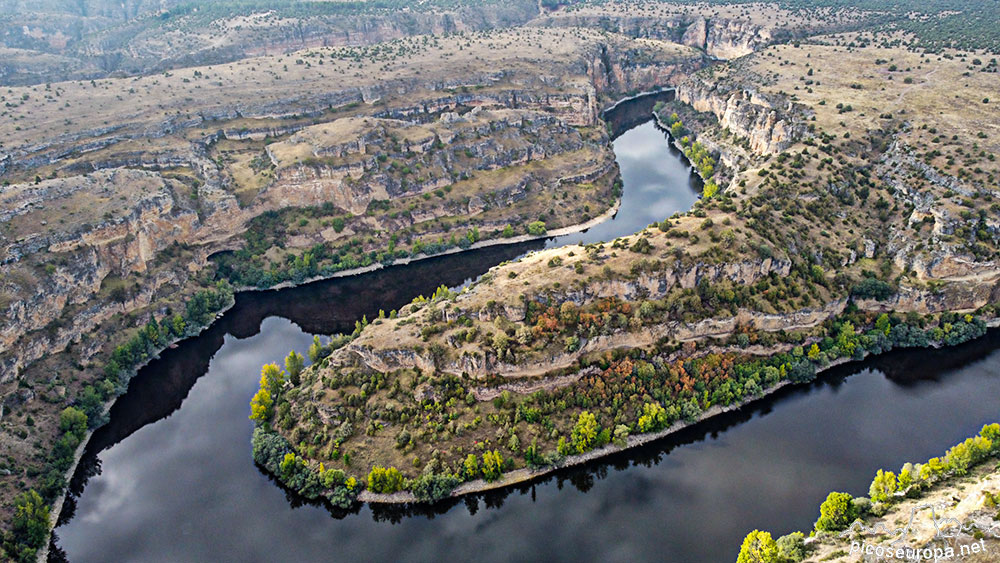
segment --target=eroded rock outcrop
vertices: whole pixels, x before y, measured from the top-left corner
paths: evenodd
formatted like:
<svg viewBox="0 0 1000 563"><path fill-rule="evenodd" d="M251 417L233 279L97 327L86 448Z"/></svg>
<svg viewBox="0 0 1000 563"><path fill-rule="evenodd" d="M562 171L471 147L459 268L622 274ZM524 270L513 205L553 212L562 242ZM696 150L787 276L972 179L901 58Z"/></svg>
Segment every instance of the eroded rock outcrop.
<svg viewBox="0 0 1000 563"><path fill-rule="evenodd" d="M540 17L531 23L543 26L605 28L630 37L644 37L675 42L702 50L707 54L718 59L733 59L752 53L774 41L776 33L770 28L744 20L693 15L683 13L639 16L617 13L597 15L566 13Z"/></svg>
<svg viewBox="0 0 1000 563"><path fill-rule="evenodd" d="M750 150L759 155L768 155L780 153L808 135L806 120L812 113L806 107L780 96L769 94L744 86L738 86L720 82L713 83L707 78L696 77L680 84L677 89L677 100L688 104L698 111L709 112L715 115L721 127L729 130L738 138L744 138L748 141Z"/></svg>

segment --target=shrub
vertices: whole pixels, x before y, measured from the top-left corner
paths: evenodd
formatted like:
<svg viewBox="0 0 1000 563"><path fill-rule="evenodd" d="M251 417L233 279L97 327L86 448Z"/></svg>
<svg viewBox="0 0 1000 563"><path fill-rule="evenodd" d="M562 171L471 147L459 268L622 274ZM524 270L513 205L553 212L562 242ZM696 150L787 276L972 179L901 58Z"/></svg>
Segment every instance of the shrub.
<svg viewBox="0 0 1000 563"><path fill-rule="evenodd" d="M754 530L747 535L744 540L737 558L737 563L780 563L778 548L776 543L769 532Z"/></svg>
<svg viewBox="0 0 1000 563"><path fill-rule="evenodd" d="M411 436L409 432L404 429L397 435L396 442L396 448L404 448L409 444L411 440Z"/></svg>
<svg viewBox="0 0 1000 563"><path fill-rule="evenodd" d="M851 290L851 295L858 298L864 298L875 299L881 301L886 299L895 294L894 288L889 284L883 281L873 278L867 278L854 286Z"/></svg>
<svg viewBox="0 0 1000 563"><path fill-rule="evenodd" d="M825 501L820 505L820 516L815 525L816 529L822 531L840 531L846 529L851 522L856 518L856 510L853 504L851 495L847 493L835 492L831 492Z"/></svg>
<svg viewBox="0 0 1000 563"><path fill-rule="evenodd" d="M497 450L493 450L492 452L488 451L482 454L482 472L484 479L488 482L496 481L503 475L504 465L504 460Z"/></svg>
<svg viewBox="0 0 1000 563"><path fill-rule="evenodd" d="M782 560L788 563L797 563L805 559L806 555L807 549L804 543L804 535L800 532L794 532L778 538L776 542L779 557L779 561Z"/></svg>
<svg viewBox="0 0 1000 563"><path fill-rule="evenodd" d="M528 224L528 234L535 236L539 236L544 235L547 231L545 223L542 221L535 221Z"/></svg>
<svg viewBox="0 0 1000 563"><path fill-rule="evenodd" d="M405 489L405 479L401 473L397 468L393 467L386 468L381 466L374 466L371 470L368 476L368 489L376 493L384 493L389 494Z"/></svg>
<svg viewBox="0 0 1000 563"><path fill-rule="evenodd" d="M641 237L629 248L634 252L645 254L649 254L652 249L652 245L646 237Z"/></svg>
<svg viewBox="0 0 1000 563"><path fill-rule="evenodd" d="M413 482L412 491L419 500L425 502L434 502L448 497L454 489L461 481L457 476L450 474L442 474L426 473Z"/></svg>

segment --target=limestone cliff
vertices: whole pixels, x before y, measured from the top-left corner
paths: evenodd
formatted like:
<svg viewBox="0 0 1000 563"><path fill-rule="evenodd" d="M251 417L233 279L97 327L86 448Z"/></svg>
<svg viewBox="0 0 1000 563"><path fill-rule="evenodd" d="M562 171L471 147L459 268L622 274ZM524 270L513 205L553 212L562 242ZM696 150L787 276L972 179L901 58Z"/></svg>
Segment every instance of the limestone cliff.
<svg viewBox="0 0 1000 563"><path fill-rule="evenodd" d="M645 46L614 38L589 44L569 61L556 63L554 68L575 73L569 81L532 70L500 68L458 77L438 71L360 85L344 82L339 89L293 94L274 99L205 100L202 109L184 117L133 113L113 124L42 139L30 137L3 160L29 178L31 169L48 164L60 178L13 184L0 195L3 219L15 228L0 235L3 265L8 272L0 289L0 371L7 383L44 354L65 349L115 316L154 306L160 294L178 290L218 251L240 248L247 223L264 213L285 208L329 205L356 219L342 232L329 227L285 240L289 250L343 244L359 232L378 234L416 227L424 237L448 235L438 218L474 218L481 229L499 229L521 217L513 214L566 182L597 183L602 187L589 197L606 198L615 170L605 132L580 133L597 124L603 101L614 93L646 89L680 80L704 64L701 57L672 46ZM221 143L262 143L254 169L224 163L236 152L219 152ZM426 204L374 217L366 213L372 203L411 199L441 193ZM596 206L583 221L608 203L580 200L578 208ZM345 117L330 116L329 106L353 108ZM69 224L56 209L72 211ZM251 172L256 184L248 187L244 177ZM154 144L138 142L144 138L163 139ZM101 348L90 342L88 355ZM454 188L453 198L438 199Z"/></svg>
<svg viewBox="0 0 1000 563"><path fill-rule="evenodd" d="M651 38L675 42L702 50L710 56L719 59L734 59L751 53L775 41L775 34L772 28L744 20L701 16L680 13L657 15L631 15L624 13L585 15L566 13L541 17L533 21L532 25L576 27L598 27L611 30L627 36Z"/></svg>
<svg viewBox="0 0 1000 563"><path fill-rule="evenodd" d="M698 111L709 112L715 115L721 127L730 131L738 138L745 138L751 151L759 155L773 155L785 150L808 135L806 120L813 114L809 109L784 97L766 93L755 89L747 83L740 85L712 82L710 76L700 76L682 82L677 88L677 99L691 106Z"/></svg>

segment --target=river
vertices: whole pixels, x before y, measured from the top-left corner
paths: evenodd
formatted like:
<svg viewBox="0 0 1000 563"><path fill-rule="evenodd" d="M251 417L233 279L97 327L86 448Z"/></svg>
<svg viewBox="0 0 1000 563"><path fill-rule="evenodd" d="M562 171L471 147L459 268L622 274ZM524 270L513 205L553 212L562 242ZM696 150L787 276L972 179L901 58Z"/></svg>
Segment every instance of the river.
<svg viewBox="0 0 1000 563"><path fill-rule="evenodd" d="M1000 419L1000 358L998 333L956 349L896 353L860 364L837 368L812 384L789 389L655 443L582 467L565 470L532 484L418 509L362 507L348 514L289 495L251 462L248 402L257 387L260 365L281 360L291 348L305 353L313 335L352 330L355 319L397 307L443 283L453 287L481 274L493 265L542 246L613 239L690 207L696 197L686 163L649 121L620 134L613 143L625 187L618 216L588 231L551 241L490 248L286 290L239 294L235 307L199 337L179 344L142 370L112 409L110 423L96 433L74 478L54 541L54 557L78 561L433 561L441 559L491 561L732 561L744 535L755 527L780 533L809 528L825 495L833 489L863 494L877 467L896 469L904 461L923 461L978 430L983 423Z"/></svg>

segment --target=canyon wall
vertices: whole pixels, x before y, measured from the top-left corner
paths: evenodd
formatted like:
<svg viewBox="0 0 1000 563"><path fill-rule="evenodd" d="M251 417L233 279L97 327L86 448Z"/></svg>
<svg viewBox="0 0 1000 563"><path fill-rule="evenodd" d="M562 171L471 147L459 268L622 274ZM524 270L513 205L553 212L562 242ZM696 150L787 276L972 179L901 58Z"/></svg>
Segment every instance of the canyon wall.
<svg viewBox="0 0 1000 563"><path fill-rule="evenodd" d="M567 13L540 17L530 23L534 25L558 27L580 27L612 31L632 38L649 38L674 42L703 50L709 56L720 59L733 59L749 54L773 42L776 37L773 29L743 20L706 17L698 15L674 14L663 16L634 16L617 13L597 15L582 15Z"/></svg>
<svg viewBox="0 0 1000 563"><path fill-rule="evenodd" d="M657 61L615 44L593 45L570 67L583 76L565 91L550 91L543 76L497 71L447 80L435 77L391 81L372 87L347 87L313 96L288 96L287 103L228 100L195 113L195 118L126 122L36 143L6 159L19 169L66 161L59 173L74 176L12 186L2 202L8 219L32 217L47 208L87 206L92 193L102 193L109 211L66 228L53 224L29 236L0 239L4 268L17 273L0 284L0 372L8 383L34 361L83 338L115 315L142 309L156 302L160 292L172 293L183 287L211 253L240 247L247 221L269 210L331 202L353 215L364 214L370 202L430 192L453 183L456 174L517 166L581 150L586 144L574 127L597 125L602 101L620 92L644 90L684 79L704 63L696 57ZM212 144L222 139L250 139L283 134L286 139L267 147L277 175L248 205L241 205L219 164L210 155ZM330 105L369 104L381 100L372 122L392 124L393 134L423 129L422 142L406 142L398 154L387 146L385 130L350 131L348 135L309 140L314 131L330 125L324 112ZM434 153L435 165L422 181L406 186L372 167L377 152L405 162L405 153L426 151L435 138L454 146ZM512 203L529 196L525 182L516 179L509 185L499 182L458 210L441 209L428 216L406 216L376 225L393 230L449 213L476 214L499 202ZM209 136L151 152L116 148L136 138L176 136L218 121ZM592 177L594 168L605 170L614 163L605 138L598 161L582 162L565 176ZM268 117L274 124L255 128L227 127L226 119ZM160 255L175 245L190 249L190 257L176 264ZM111 297L107 279L129 280L128 290ZM166 177L177 168L193 171L197 184ZM303 151L300 161L279 159L282 150ZM88 358L99 350L98 337L88 343ZM126 210L120 214L109 203L120 197ZM473 108L464 117L454 112L460 108ZM145 186L137 200L135 186ZM314 126L302 116L314 115ZM304 246L324 241L302 240ZM328 242L340 237L331 231Z"/></svg>
<svg viewBox="0 0 1000 563"><path fill-rule="evenodd" d="M748 86L736 86L721 82L711 82L710 77L695 77L681 83L677 89L677 99L691 106L696 110L714 114L722 128L728 129L738 138L745 138L749 143L750 150L758 155L772 155L783 151L808 135L807 119L812 115L811 110L784 97L765 93Z"/></svg>

